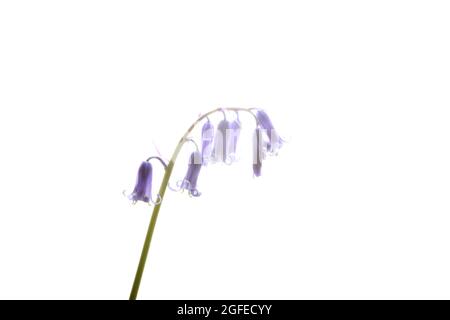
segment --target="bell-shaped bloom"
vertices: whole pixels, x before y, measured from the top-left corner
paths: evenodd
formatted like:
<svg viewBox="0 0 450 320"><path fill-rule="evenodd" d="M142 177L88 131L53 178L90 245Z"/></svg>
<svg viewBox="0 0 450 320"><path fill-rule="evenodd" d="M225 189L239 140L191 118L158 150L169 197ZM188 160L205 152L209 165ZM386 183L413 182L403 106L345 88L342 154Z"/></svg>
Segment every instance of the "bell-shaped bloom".
<svg viewBox="0 0 450 320"><path fill-rule="evenodd" d="M181 184L181 189L188 190L190 195L196 197L200 196L201 194L197 189L197 182L198 178L202 165L202 156L200 152L196 151L191 154L186 175Z"/></svg>
<svg viewBox="0 0 450 320"><path fill-rule="evenodd" d="M253 142L253 172L255 177L259 177L261 175L262 161L265 155L265 149L262 135L262 131L260 128L256 128L254 133Z"/></svg>
<svg viewBox="0 0 450 320"><path fill-rule="evenodd" d="M208 118L208 121L203 125L202 130L202 161L203 165L207 164L211 158L212 151L213 149L214 131L214 127Z"/></svg>
<svg viewBox="0 0 450 320"><path fill-rule="evenodd" d="M258 120L259 125L264 131L269 141L267 145L268 151L273 154L276 154L281 147L283 145L284 141L279 135L275 129L269 117L265 111L261 109L258 109L256 116Z"/></svg>
<svg viewBox="0 0 450 320"><path fill-rule="evenodd" d="M228 156L227 161L232 162L236 160L236 154L237 144L239 137L241 129L241 125L240 121L237 119L233 121L230 124L229 130L227 131L228 135L228 139L227 140L228 146L227 148L228 152Z"/></svg>
<svg viewBox="0 0 450 320"><path fill-rule="evenodd" d="M138 201L149 202L152 198L151 194L152 188L152 170L153 172L152 166L150 162L144 161L140 166L138 172L136 184L133 191L128 198L134 202Z"/></svg>
<svg viewBox="0 0 450 320"><path fill-rule="evenodd" d="M226 162L230 157L230 149L231 143L229 143L230 137L230 132L231 126L230 122L224 119L218 125L215 135L213 155L212 157L214 161L221 162Z"/></svg>

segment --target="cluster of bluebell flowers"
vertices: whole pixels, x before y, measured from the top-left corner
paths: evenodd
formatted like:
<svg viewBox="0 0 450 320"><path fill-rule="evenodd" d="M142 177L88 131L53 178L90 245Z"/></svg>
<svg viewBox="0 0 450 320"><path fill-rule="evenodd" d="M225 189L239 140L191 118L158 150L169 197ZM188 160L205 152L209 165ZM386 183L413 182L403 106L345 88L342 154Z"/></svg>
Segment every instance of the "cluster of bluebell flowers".
<svg viewBox="0 0 450 320"><path fill-rule="evenodd" d="M205 114L192 124L177 145L171 159L167 163L159 157L150 157L139 166L136 184L132 193L128 196L134 203L138 201L155 204L136 273L129 299L133 300L137 298L138 293L150 245L156 222L164 195L167 188L178 191L187 191L193 198L201 195L197 188L197 182L203 167L211 163L218 163L233 164L237 159L237 145L240 137L242 125L239 114L244 112L251 114L256 123L253 140L253 175L258 178L261 174L262 164L267 154L276 155L284 142L274 127L271 120L265 111L261 109L229 108L223 109L219 108ZM177 188L171 188L169 181L177 158L184 144L189 141L193 142L196 148L190 155L186 173L183 179L178 181ZM159 160L165 169L164 175L159 192L155 197L152 193L153 160ZM190 135L196 125L204 122L201 129L200 143L196 142ZM222 112L223 118L215 127L209 116ZM227 112L234 112L233 120L228 120Z"/></svg>
<svg viewBox="0 0 450 320"><path fill-rule="evenodd" d="M200 144L200 149L194 139L190 138L182 138L186 141L192 141L196 146L196 150L190 154L187 171L183 179L179 181L178 188L169 188L175 190L187 191L191 196L196 197L201 195L197 188L197 183L202 167L212 163L223 162L221 163L231 164L236 161L237 157L236 152L242 126L239 115L240 111L250 112L256 121L256 127L254 132L253 145L253 176L258 177L261 175L262 163L267 154L272 155L276 155L284 142L273 125L271 120L265 111L261 109L243 109L231 108L227 109L219 109L201 117L191 128L201 121L205 120L201 129ZM134 202L140 201L148 203L159 204L162 197L158 194L156 197L152 196L152 186L153 168L151 162L153 160L159 160L167 171L168 165L159 157L150 157L140 165L138 172L137 179L133 192L127 197ZM215 126L211 121L209 115L216 112L221 112L224 118ZM232 121L228 120L226 111L233 111L235 114Z"/></svg>

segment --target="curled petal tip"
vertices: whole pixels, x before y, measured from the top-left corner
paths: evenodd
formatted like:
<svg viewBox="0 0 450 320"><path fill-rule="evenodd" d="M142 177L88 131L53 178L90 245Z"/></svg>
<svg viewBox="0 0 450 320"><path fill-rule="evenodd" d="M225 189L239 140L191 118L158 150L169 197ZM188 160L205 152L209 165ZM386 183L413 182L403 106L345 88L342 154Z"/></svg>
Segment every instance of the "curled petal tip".
<svg viewBox="0 0 450 320"><path fill-rule="evenodd" d="M162 202L162 198L160 194L157 194L155 202L154 200L150 200L151 203L156 206L157 205L158 205Z"/></svg>
<svg viewBox="0 0 450 320"><path fill-rule="evenodd" d="M189 192L189 194L192 198L193 197L198 197L202 194L196 189L192 190Z"/></svg>
<svg viewBox="0 0 450 320"><path fill-rule="evenodd" d="M253 169L254 177L260 177L261 175L261 166L257 167L258 166L254 166Z"/></svg>

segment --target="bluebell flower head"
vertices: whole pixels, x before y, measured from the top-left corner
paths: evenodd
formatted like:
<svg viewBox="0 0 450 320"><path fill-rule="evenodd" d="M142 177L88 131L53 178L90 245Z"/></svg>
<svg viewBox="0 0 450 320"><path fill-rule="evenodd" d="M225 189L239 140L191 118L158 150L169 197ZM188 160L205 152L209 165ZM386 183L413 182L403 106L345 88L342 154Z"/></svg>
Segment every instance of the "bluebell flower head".
<svg viewBox="0 0 450 320"><path fill-rule="evenodd" d="M144 161L140 166L138 172L136 184L133 191L128 198L134 202L139 201L147 202L147 203L151 200L152 182L152 170L153 172L152 166L150 162Z"/></svg>
<svg viewBox="0 0 450 320"><path fill-rule="evenodd" d="M214 127L208 118L208 121L203 125L202 130L202 159L203 165L207 164L211 158L212 151L213 147L214 133Z"/></svg>
<svg viewBox="0 0 450 320"><path fill-rule="evenodd" d="M265 111L261 109L258 109L256 116L258 120L259 125L264 131L269 141L267 145L268 151L273 154L276 154L283 144L284 140L280 137L278 133L275 129L269 117Z"/></svg>
<svg viewBox="0 0 450 320"><path fill-rule="evenodd" d="M226 162L230 157L230 147L231 143L228 142L230 138L229 132L231 128L231 124L228 120L224 119L218 125L215 137L213 155L212 157L215 161L220 162Z"/></svg>
<svg viewBox="0 0 450 320"><path fill-rule="evenodd" d="M188 168L186 175L181 184L181 189L188 190L190 195L196 197L200 196L201 194L197 189L197 182L198 178L202 165L202 156L200 152L196 151L191 154L189 161Z"/></svg>

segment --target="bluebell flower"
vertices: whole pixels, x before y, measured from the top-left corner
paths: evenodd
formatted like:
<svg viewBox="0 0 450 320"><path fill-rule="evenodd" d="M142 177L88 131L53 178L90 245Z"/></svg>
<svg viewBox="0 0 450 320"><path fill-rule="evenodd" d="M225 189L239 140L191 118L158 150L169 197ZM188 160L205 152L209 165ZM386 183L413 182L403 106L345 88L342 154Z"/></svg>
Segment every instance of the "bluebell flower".
<svg viewBox="0 0 450 320"><path fill-rule="evenodd" d="M218 125L215 137L213 155L212 157L214 161L221 162L226 162L230 157L230 149L229 136L229 132L231 125L228 120L224 119Z"/></svg>
<svg viewBox="0 0 450 320"><path fill-rule="evenodd" d="M236 160L236 154L237 144L239 137L241 129L241 125L239 119L235 119L237 120L232 121L229 128L228 133L228 142L227 140L228 145L227 147L228 153L228 157L226 160L230 162L230 163Z"/></svg>
<svg viewBox="0 0 450 320"><path fill-rule="evenodd" d="M152 170L153 172L152 166L150 162L144 161L140 166L138 172L136 184L132 193L129 195L129 199L134 202L141 201L148 203L151 199L152 183Z"/></svg>
<svg viewBox="0 0 450 320"><path fill-rule="evenodd" d="M259 122L259 126L263 129L269 141L267 145L267 151L275 155L281 147L283 145L284 141L279 135L275 129L269 117L265 111L261 109L258 109L256 116Z"/></svg>
<svg viewBox="0 0 450 320"><path fill-rule="evenodd" d="M197 189L197 182L198 178L202 165L202 156L200 152L196 151L191 154L186 175L181 184L181 189L188 190L190 195L196 197L200 196L201 194Z"/></svg>
<svg viewBox="0 0 450 320"><path fill-rule="evenodd" d="M212 151L213 147L214 133L214 127L210 120L208 119L206 123L203 125L202 130L202 159L203 165L207 164L211 158Z"/></svg>
<svg viewBox="0 0 450 320"><path fill-rule="evenodd" d="M255 131L253 139L253 172L255 177L259 177L261 174L262 162L265 152L264 143L262 137L262 132L260 128L256 128Z"/></svg>

